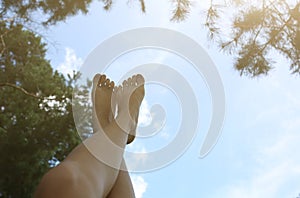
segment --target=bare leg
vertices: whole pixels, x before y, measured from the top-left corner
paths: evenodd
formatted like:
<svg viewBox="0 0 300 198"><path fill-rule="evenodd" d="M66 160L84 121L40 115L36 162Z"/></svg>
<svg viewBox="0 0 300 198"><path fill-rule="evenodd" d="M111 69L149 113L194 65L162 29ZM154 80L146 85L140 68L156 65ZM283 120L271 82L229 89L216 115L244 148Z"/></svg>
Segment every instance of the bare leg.
<svg viewBox="0 0 300 198"><path fill-rule="evenodd" d="M105 138L99 139L99 135L95 135L87 140L74 149L64 161L58 166L49 171L43 178L36 191L35 197L101 197L105 197L112 187L118 175L118 169L114 169L99 161L87 150L86 146L91 147L90 144L96 142L100 144L107 140ZM106 77L98 74L94 77L93 84L93 94L92 92L94 113L93 118L93 129L103 136L107 130L109 138L119 145L124 149L127 139L127 135L114 123L112 123L108 126L110 120L112 116L112 112L110 111L111 103L111 98L114 86L114 83L109 81ZM120 163L122 159L122 153L119 153ZM107 145L111 145L111 142L107 143L105 143ZM101 129L105 127L105 131ZM109 147L108 150L102 150L105 151L109 151Z"/></svg>
<svg viewBox="0 0 300 198"><path fill-rule="evenodd" d="M135 198L134 190L133 187L128 171L124 171L127 169L126 166L125 161L123 161L122 164L122 170L119 171L119 174L116 182L115 183L115 184L107 197L110 198L119 198L120 196L124 198Z"/></svg>
<svg viewBox="0 0 300 198"><path fill-rule="evenodd" d="M130 177L126 167L125 161L123 159L122 166L122 170L119 171L119 174L116 182L114 186L108 196L108 198L118 198L121 196L120 195L125 198L134 198L135 196L134 191ZM129 104L133 104L139 102L141 102L144 96L144 78L140 75L136 75L138 76L133 76L132 79L128 79L128 81L131 81L129 86L134 86L137 88L133 93L131 96ZM130 112L132 119L134 119L137 124L138 121L138 113L140 113L136 111L132 111ZM128 143L132 142L134 140L136 128L136 124L135 127L128 139ZM127 85L123 82L123 87ZM140 103L137 104L140 105Z"/></svg>
<svg viewBox="0 0 300 198"><path fill-rule="evenodd" d="M87 197L91 198L95 197L106 197L111 190L117 179L123 156L123 151L114 150L111 142L106 140L102 131L100 131L74 149L66 159L58 166L49 171L43 178L36 192L35 197L52 198L66 198ZM125 148L128 135L123 131L122 131L114 121L105 128L105 131L110 132L109 138L114 140L114 143L119 145L121 148ZM116 169L108 165L97 159L101 159L101 152L109 153L112 158L112 162ZM88 148L93 152L92 154L87 148ZM104 145L104 149L100 146ZM99 151L94 149L102 149Z"/></svg>
<svg viewBox="0 0 300 198"><path fill-rule="evenodd" d="M104 130L100 129L98 133L95 134L84 142L85 145L82 144L75 148L71 153L58 167L54 168L45 175L37 189L35 197L76 197L106 197L114 185L119 174L119 170L122 160L124 148L128 140L128 136L125 132L130 131L134 131L136 127L136 122L132 122L132 119L126 116L124 102L119 101L119 113L116 119L107 125ZM96 152L102 152L112 151L111 154L113 157L115 168L109 166L96 159L87 149L86 146ZM139 97L134 97L135 104L130 97L129 111L131 116L138 114L140 102L137 98L143 99L144 94L143 89L139 89L142 91L134 93ZM131 95L127 93L132 90L130 86L131 81L126 81L129 86L122 90L122 94L126 97ZM117 144L121 149L119 150L113 150ZM107 146L102 150L97 150L103 145ZM106 125L104 123L100 121L100 125ZM106 81L107 86L110 83ZM102 138L107 136L110 138ZM118 124L121 124L121 129ZM112 140L114 144L109 141Z"/></svg>

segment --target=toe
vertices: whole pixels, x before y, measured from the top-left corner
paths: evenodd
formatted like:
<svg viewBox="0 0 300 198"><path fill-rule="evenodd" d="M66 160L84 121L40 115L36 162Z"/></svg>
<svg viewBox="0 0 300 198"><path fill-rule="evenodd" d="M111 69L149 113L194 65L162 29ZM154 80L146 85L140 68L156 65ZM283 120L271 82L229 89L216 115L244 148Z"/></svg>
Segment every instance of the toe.
<svg viewBox="0 0 300 198"><path fill-rule="evenodd" d="M132 78L132 85L135 86L137 85L137 75L133 75Z"/></svg>
<svg viewBox="0 0 300 198"><path fill-rule="evenodd" d="M124 86L122 87L128 86L128 81L126 80L124 80L122 84Z"/></svg>
<svg viewBox="0 0 300 198"><path fill-rule="evenodd" d="M110 83L110 80L108 79L106 79L104 83L105 86L108 87L109 87Z"/></svg>
<svg viewBox="0 0 300 198"><path fill-rule="evenodd" d="M94 77L93 80L93 85L97 85L99 80L101 76L101 75L97 73Z"/></svg>
<svg viewBox="0 0 300 198"><path fill-rule="evenodd" d="M118 88L119 92L122 92L123 90L123 88L120 84Z"/></svg>
<svg viewBox="0 0 300 198"><path fill-rule="evenodd" d="M118 86L114 87L114 91L113 89L114 93L118 94L117 93L119 92L120 86Z"/></svg>
<svg viewBox="0 0 300 198"><path fill-rule="evenodd" d="M122 87L121 85L120 85L116 87L115 88L115 93L119 94L120 91L121 93Z"/></svg>
<svg viewBox="0 0 300 198"><path fill-rule="evenodd" d="M131 86L132 84L132 78L130 76L127 80L128 84L128 86Z"/></svg>
<svg viewBox="0 0 300 198"><path fill-rule="evenodd" d="M115 84L114 81L111 81L109 85L110 88L114 88Z"/></svg>
<svg viewBox="0 0 300 198"><path fill-rule="evenodd" d="M137 80L136 81L138 85L144 84L145 81L143 76L140 74L139 73L136 77Z"/></svg>
<svg viewBox="0 0 300 198"><path fill-rule="evenodd" d="M94 101L94 94L95 96L96 89L99 84L98 83L101 76L101 75L97 73L94 77L93 80L92 95L91 95L93 99L93 103Z"/></svg>
<svg viewBox="0 0 300 198"><path fill-rule="evenodd" d="M106 75L101 75L100 80L99 78L98 86L102 86L101 87L105 85L106 77Z"/></svg>

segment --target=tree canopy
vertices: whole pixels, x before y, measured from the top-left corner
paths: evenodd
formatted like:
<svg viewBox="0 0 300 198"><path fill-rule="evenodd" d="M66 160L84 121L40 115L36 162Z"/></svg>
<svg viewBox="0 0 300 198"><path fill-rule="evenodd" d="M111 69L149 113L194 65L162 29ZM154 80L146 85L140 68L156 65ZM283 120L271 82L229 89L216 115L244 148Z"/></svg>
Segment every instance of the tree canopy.
<svg viewBox="0 0 300 198"><path fill-rule="evenodd" d="M34 189L41 176L52 166L58 161L62 160L79 142L75 127L71 109L72 83L72 79L66 80L62 75L52 69L49 63L45 58L45 44L41 43L41 38L31 32L26 30L20 25L13 25L7 26L3 21L0 25L0 32L6 47L1 46L0 73L0 153L1 157L0 162L0 197L31 197Z"/></svg>
<svg viewBox="0 0 300 198"><path fill-rule="evenodd" d="M71 103L74 84L78 76L77 73L67 79L61 74L53 70L49 61L45 59L46 51L46 44L42 41L43 39L27 26L32 20L29 15L29 10L35 8L37 1L2 1L0 12L1 19L0 24L0 157L0 197L32 197L35 187L41 178L49 168L55 166L59 161L63 160L66 156L80 141L74 122ZM49 16L43 24L44 26L64 19L68 15L65 11L58 15L56 13L60 6L51 8L46 7L49 11ZM92 85L88 82L87 87L81 87L81 93L85 96L90 93L88 87ZM75 10L82 8L76 8L77 5L71 3ZM76 14L70 7L69 13Z"/></svg>
<svg viewBox="0 0 300 198"><path fill-rule="evenodd" d="M264 0L260 1L247 1L233 0L230 5L226 4L215 4L212 2L207 12L207 16L205 26L209 29L210 38L214 39L219 45L220 49L235 56L235 63L234 67L239 71L241 75L247 75L251 77L259 76L263 74L267 74L273 67L274 59L271 57L278 53L282 55L290 62L290 70L292 74L300 74L300 2L291 2L279 0L269 1ZM221 23L224 19L230 21L229 33ZM221 15L222 12L226 14Z"/></svg>

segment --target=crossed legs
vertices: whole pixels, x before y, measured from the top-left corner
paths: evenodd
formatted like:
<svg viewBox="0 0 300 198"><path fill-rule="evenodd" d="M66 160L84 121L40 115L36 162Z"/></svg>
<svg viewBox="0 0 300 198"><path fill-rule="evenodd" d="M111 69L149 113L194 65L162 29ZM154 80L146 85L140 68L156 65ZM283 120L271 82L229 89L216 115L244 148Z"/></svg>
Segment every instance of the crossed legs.
<svg viewBox="0 0 300 198"><path fill-rule="evenodd" d="M115 87L113 82L106 78L106 76L97 74L94 78L93 85L93 106L94 110L93 121L93 126L95 133L72 151L65 160L56 167L50 170L42 179L36 191L35 196L37 198L41 197L46 198L62 197L67 198L92 197L108 197L112 198L117 197L134 197L132 185L127 171L125 162L123 158L123 152L126 144L133 141L137 124L140 104L144 96L144 78L140 75L136 75L124 81L122 86Z"/></svg>

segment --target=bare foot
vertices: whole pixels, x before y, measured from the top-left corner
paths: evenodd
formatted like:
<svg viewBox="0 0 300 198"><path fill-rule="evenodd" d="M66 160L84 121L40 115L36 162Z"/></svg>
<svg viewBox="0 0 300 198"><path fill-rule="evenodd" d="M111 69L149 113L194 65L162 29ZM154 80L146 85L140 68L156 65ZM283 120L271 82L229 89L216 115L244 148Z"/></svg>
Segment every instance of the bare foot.
<svg viewBox="0 0 300 198"><path fill-rule="evenodd" d="M139 75L135 75L128 79L123 81L122 86L118 86L116 89L116 96L118 107L118 114L117 119L122 116L129 117L130 122L126 130L126 132L130 133L128 135L127 144L131 143L134 139L135 137L138 120L139 113L139 109L145 93L144 86L144 78L142 75L138 74Z"/></svg>
<svg viewBox="0 0 300 198"><path fill-rule="evenodd" d="M92 96L93 106L93 122L94 132L98 130L98 129L102 129L106 127L113 119L113 113L115 104L112 105L112 95L114 88L114 82L109 80L105 75L96 74L94 77L93 82Z"/></svg>

